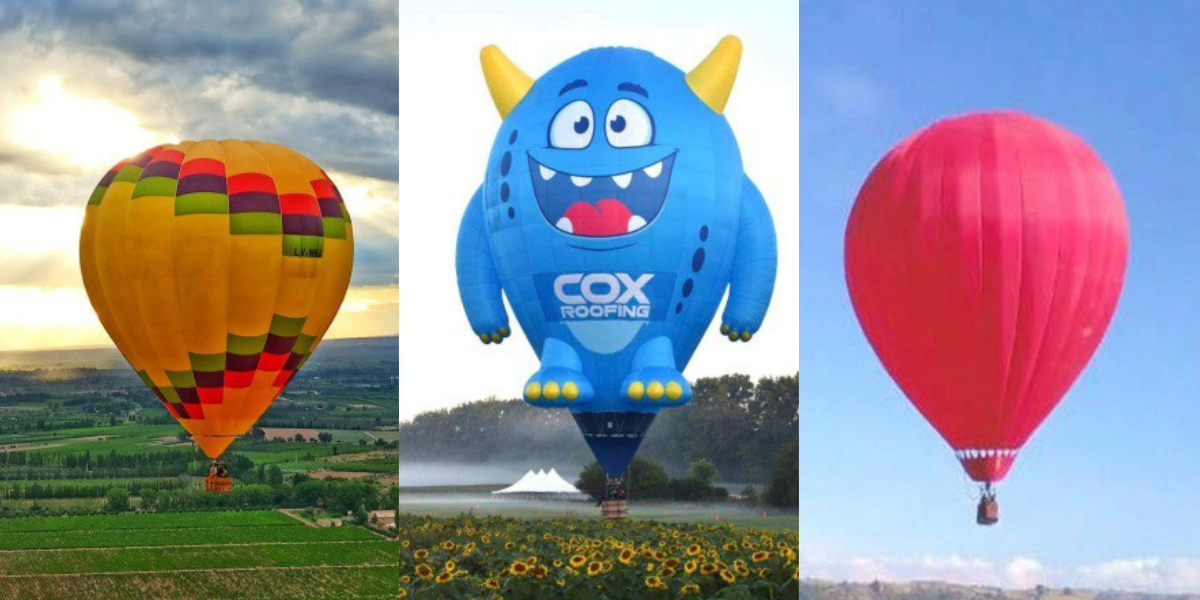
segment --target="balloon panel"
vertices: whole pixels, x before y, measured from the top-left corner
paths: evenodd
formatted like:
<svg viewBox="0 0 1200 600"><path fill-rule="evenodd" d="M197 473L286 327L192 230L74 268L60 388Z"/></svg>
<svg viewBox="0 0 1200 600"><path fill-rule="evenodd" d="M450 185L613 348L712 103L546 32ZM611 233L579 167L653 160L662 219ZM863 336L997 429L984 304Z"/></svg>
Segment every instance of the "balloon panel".
<svg viewBox="0 0 1200 600"><path fill-rule="evenodd" d="M90 300L109 336L142 379L210 457L215 457L256 421L317 346L336 313L348 287L353 255L353 233L348 212L337 188L319 167L295 152L276 145L257 142L204 140L156 147L115 165L104 177L89 199L81 237L81 271Z"/></svg>
<svg viewBox="0 0 1200 600"><path fill-rule="evenodd" d="M860 324L885 367L912 402L951 445L972 477L985 482L1002 479L1020 449L1065 393L1096 350L1116 307L1126 266L1128 235L1123 203L1111 175L1096 154L1080 139L1050 122L1016 113L986 113L941 121L900 143L876 166L857 197L846 231L846 278Z"/></svg>

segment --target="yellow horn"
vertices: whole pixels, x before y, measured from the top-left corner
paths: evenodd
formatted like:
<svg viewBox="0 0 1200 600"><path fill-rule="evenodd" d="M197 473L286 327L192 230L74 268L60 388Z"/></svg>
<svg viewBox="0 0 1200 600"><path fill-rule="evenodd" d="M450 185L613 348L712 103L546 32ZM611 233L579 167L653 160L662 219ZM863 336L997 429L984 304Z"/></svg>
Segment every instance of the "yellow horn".
<svg viewBox="0 0 1200 600"><path fill-rule="evenodd" d="M496 107L502 118L506 117L525 95L533 85L533 80L523 72L504 55L499 48L492 44L483 48L480 54L480 59L486 82Z"/></svg>
<svg viewBox="0 0 1200 600"><path fill-rule="evenodd" d="M728 101L737 73L741 57L742 49L741 41L736 36L728 35L722 39L710 54L686 76L686 81L693 92L718 114L722 113Z"/></svg>

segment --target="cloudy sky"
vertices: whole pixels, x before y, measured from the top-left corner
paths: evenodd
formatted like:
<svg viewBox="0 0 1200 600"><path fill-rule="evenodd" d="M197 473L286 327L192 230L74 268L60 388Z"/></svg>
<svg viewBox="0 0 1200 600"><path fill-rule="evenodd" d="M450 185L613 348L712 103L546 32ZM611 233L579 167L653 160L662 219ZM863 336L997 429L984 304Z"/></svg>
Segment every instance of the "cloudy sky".
<svg viewBox="0 0 1200 600"><path fill-rule="evenodd" d="M395 334L397 318L397 6L395 2L267 2L188 3L148 0L137 2L0 3L0 69L6 80L0 91L0 307L0 350L85 346L109 343L87 303L78 271L77 244L86 199L101 176L117 160L164 141L207 138L248 138L276 142L300 151L324 167L342 190L356 226L356 264L351 290L330 337Z"/></svg>

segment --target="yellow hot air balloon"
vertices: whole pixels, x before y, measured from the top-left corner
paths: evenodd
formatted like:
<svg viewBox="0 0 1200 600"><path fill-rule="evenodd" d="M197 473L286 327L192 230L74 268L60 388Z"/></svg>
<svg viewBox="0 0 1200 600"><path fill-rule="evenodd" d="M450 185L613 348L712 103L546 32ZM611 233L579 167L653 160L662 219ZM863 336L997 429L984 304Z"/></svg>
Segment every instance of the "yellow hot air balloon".
<svg viewBox="0 0 1200 600"><path fill-rule="evenodd" d="M353 237L349 215L337 188L321 168L297 152L277 145L253 141L207 140L155 147L117 164L104 176L89 199L81 235L80 256L82 275L89 299L107 333L137 373L210 458L216 459L234 439L248 431L318 345L343 301L352 271Z"/></svg>

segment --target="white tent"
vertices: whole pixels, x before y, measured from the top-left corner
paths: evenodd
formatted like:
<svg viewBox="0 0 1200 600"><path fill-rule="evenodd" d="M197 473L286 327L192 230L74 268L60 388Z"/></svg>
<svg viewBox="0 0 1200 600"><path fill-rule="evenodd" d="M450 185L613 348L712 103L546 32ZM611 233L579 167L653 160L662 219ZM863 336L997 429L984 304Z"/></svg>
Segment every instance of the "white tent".
<svg viewBox="0 0 1200 600"><path fill-rule="evenodd" d="M529 471L515 483L503 489L492 492L494 494L568 494L583 495L578 489L560 476L553 467L548 473L542 468L536 473Z"/></svg>

